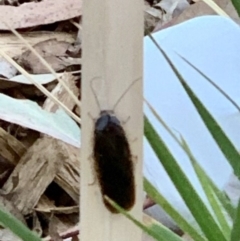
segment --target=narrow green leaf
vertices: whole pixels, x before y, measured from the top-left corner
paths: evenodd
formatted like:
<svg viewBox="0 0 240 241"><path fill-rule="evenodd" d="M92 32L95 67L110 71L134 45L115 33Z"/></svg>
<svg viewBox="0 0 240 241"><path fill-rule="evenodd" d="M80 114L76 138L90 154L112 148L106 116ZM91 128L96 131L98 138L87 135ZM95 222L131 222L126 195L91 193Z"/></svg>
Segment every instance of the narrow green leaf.
<svg viewBox="0 0 240 241"><path fill-rule="evenodd" d="M217 200L215 195L211 187L209 180L210 179L204 171L197 162L188 145L184 138L181 135L181 140L183 149L184 149L188 156L197 175L203 189L209 201L219 223L226 238L229 239L231 230L226 218L223 213L223 208Z"/></svg>
<svg viewBox="0 0 240 241"><path fill-rule="evenodd" d="M224 236L219 227L213 218L201 199L196 192L187 178L166 146L163 141L156 132L146 116L145 118L144 127L144 131L145 135L149 142L165 169L171 179L191 212L202 230L207 238L212 241L226 241Z"/></svg>
<svg viewBox="0 0 240 241"><path fill-rule="evenodd" d="M232 230L231 235L231 241L239 241L240 239L240 199L239 201L236 214L235 216L235 220L234 221Z"/></svg>
<svg viewBox="0 0 240 241"><path fill-rule="evenodd" d="M145 177L144 179L144 188L148 195L159 205L170 215L177 224L181 230L182 230L186 233L191 236L191 238L195 241L206 241L206 239L199 234L196 229L183 218L178 212L152 185Z"/></svg>
<svg viewBox="0 0 240 241"><path fill-rule="evenodd" d="M222 89L213 81L200 70L196 67L190 62L185 58L184 57L177 53L184 61L199 73L203 77L213 86L227 99L231 102L234 107L240 112L240 108L238 104Z"/></svg>
<svg viewBox="0 0 240 241"><path fill-rule="evenodd" d="M235 209L232 204L230 200L226 195L225 193L219 190L219 189L212 180L205 172L196 160L187 144L183 138L181 138L182 140L182 146L185 151L188 155L190 160L191 161L196 173L197 173L201 180L200 181L202 180L202 184L203 188L207 187L212 194L210 194L211 197L215 199L214 195L216 196L218 200L227 212L229 216L229 217L233 219L235 216ZM215 204L212 204L213 208L215 208Z"/></svg>
<svg viewBox="0 0 240 241"><path fill-rule="evenodd" d="M228 222L227 222L225 214L224 216L224 211L223 206L221 206L219 201L215 195L214 194L213 190L210 187L209 190L207 190L208 193L207 194L208 198L216 216L218 221L227 240L229 240L231 232L231 229Z"/></svg>
<svg viewBox="0 0 240 241"><path fill-rule="evenodd" d="M220 191L218 188L208 175L206 175L204 171L198 163L195 164L199 166L197 167L203 171L201 172L205 174L205 177L208 181L209 185L210 185L212 190L220 202L221 204L227 212L229 216L233 219L234 219L235 215L235 209L232 204L230 200L225 193L225 192ZM186 153L188 156L189 154L186 149L184 149L182 144L181 142L176 136L173 132L165 122L159 115L147 100L145 100L145 102L153 114L156 118L163 126L173 138Z"/></svg>
<svg viewBox="0 0 240 241"><path fill-rule="evenodd" d="M196 96L189 87L186 82L182 81L182 85L188 94L193 103L208 129L217 143L219 147L229 162L233 169L236 176L240 177L240 156L238 152L221 128L212 116L207 110Z"/></svg>
<svg viewBox="0 0 240 241"><path fill-rule="evenodd" d="M209 131L217 143L219 147L232 167L236 176L240 178L240 156L238 152L234 146L231 142L227 137L218 124L196 96L187 84L181 75L165 52L159 45L151 35L150 33L149 36L158 49L163 55L175 74L178 78L189 97L193 103Z"/></svg>
<svg viewBox="0 0 240 241"><path fill-rule="evenodd" d="M131 215L126 211L109 198L105 196L104 198L115 208L121 213L129 219L145 232L147 233L154 238L159 241L183 241L183 240L169 229L164 226L156 221L154 222L148 223L148 227L137 220Z"/></svg>
<svg viewBox="0 0 240 241"><path fill-rule="evenodd" d="M165 122L158 114L147 100L145 100L145 102L153 114L157 119L164 127L168 132L174 139L185 152L188 156L193 165L195 160L195 162L204 174L205 177L208 181L208 185L210 185L209 182L210 182L209 179L210 179L203 170L198 164L195 159L192 153L187 144L181 135L181 141L179 140L173 132L168 126ZM173 217L172 214L171 216L172 210L166 210L164 207L164 209L174 220L176 222L177 217ZM189 233L189 231L185 230L184 227L181 227L179 222L177 222L181 229L186 232ZM191 235L193 239L194 240L196 241L196 238L195 238ZM229 233L231 232L228 229ZM160 204L162 207L164 206ZM204 185L203 182L202 185ZM212 194L212 189L211 192ZM195 170L196 172L196 169Z"/></svg>
<svg viewBox="0 0 240 241"><path fill-rule="evenodd" d="M240 15L240 0L232 0L233 5L235 8L238 14L239 17Z"/></svg>
<svg viewBox="0 0 240 241"><path fill-rule="evenodd" d="M2 209L0 209L0 223L5 227L9 229L16 235L20 238L25 241L41 241L41 238L36 235L35 233L30 230L21 222L9 213L6 211Z"/></svg>
<svg viewBox="0 0 240 241"><path fill-rule="evenodd" d="M202 170L201 171L202 175L204 175L204 178L206 178L208 183L209 186L210 184L211 190L217 198L228 214L231 219L234 219L236 211L236 210L232 204L230 199L227 197L226 193L220 190L215 184L212 180L204 171L200 165L196 162L195 161L195 165L197 165L197 168Z"/></svg>
<svg viewBox="0 0 240 241"><path fill-rule="evenodd" d="M212 181L210 178L210 183L211 187L215 194L218 198L218 199L221 203L223 207L224 207L228 214L231 218L233 220L235 216L236 210L234 206L233 208L233 206L230 199L228 197L225 192L220 191L217 187Z"/></svg>

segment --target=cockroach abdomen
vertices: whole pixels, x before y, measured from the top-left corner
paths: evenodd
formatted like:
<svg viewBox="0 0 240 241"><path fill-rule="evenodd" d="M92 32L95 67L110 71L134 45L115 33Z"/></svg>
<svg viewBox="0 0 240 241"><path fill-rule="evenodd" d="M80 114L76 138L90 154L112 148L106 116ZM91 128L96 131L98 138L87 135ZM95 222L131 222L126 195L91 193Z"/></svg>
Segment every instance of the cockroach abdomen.
<svg viewBox="0 0 240 241"><path fill-rule="evenodd" d="M94 164L97 176L101 191L103 197L106 195L124 209L129 210L132 208L135 202L135 192L134 171L131 152L129 144L124 130L116 116L109 111L101 111L100 116L95 123L94 138ZM107 209L113 213L118 213L116 209L114 208L103 198L104 203Z"/></svg>

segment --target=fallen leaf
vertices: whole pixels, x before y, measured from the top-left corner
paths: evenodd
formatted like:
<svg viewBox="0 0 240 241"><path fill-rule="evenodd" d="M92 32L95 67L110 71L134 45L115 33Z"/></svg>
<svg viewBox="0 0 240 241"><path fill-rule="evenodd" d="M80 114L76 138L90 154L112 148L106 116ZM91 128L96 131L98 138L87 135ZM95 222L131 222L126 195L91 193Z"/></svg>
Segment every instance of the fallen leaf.
<svg viewBox="0 0 240 241"><path fill-rule="evenodd" d="M50 208L48 207L44 209L45 208L35 208L36 211L41 212L48 213L61 214L65 214L78 213L79 211L79 206L69 206L67 207L60 207Z"/></svg>
<svg viewBox="0 0 240 241"><path fill-rule="evenodd" d="M68 63L63 57L67 57L66 51L70 45L68 42L60 41L58 41L54 39L49 39L49 40L41 42L32 47L46 60L46 61L55 71L56 72L65 69L67 65L68 66L72 64L72 62ZM39 59L32 51L28 50L27 51L23 53L21 57L17 60L17 63L30 73L35 74L40 74L49 73L49 71L42 63ZM78 59L79 65L80 63Z"/></svg>
<svg viewBox="0 0 240 241"><path fill-rule="evenodd" d="M64 41L70 43L74 43L76 37L75 33L56 32L42 31L38 31L34 32L25 32L21 33L22 37L32 46L35 45L40 42L46 41L50 39L55 39L58 41ZM1 33L0 44L0 48L5 50L3 51L10 56L10 57L15 58L19 56L28 49L25 45L18 37L11 33Z"/></svg>
<svg viewBox="0 0 240 241"><path fill-rule="evenodd" d="M12 233L9 229L0 229L0 240L9 241L22 241L22 239L21 239L17 236Z"/></svg>
<svg viewBox="0 0 240 241"><path fill-rule="evenodd" d="M58 225L57 225L58 223L54 215L52 215L51 219L50 217L49 228L49 234L51 238L55 241L63 241L63 240L58 232Z"/></svg>
<svg viewBox="0 0 240 241"><path fill-rule="evenodd" d="M0 57L0 76L7 77L5 78L10 78L16 75L17 71L18 70L14 67L4 59L5 58Z"/></svg>
<svg viewBox="0 0 240 241"><path fill-rule="evenodd" d="M0 78L0 89L8 89L22 84L29 85L33 85L33 83L28 80L24 75L18 75L8 79L4 78ZM43 85L46 84L53 82L55 80L56 80L55 76L52 74L42 74L34 75L30 74L31 78L36 82ZM60 73L56 75L59 77L60 77L64 74Z"/></svg>
<svg viewBox="0 0 240 241"><path fill-rule="evenodd" d="M40 2L35 2L25 3L17 7L11 6L3 6L5 5L0 6L0 19L3 21L0 21L0 30L9 30L5 23L6 23L15 29L31 27L41 25L52 23L59 21L70 19L82 15L82 0L67 0L69 1L61 0L44 0Z"/></svg>
<svg viewBox="0 0 240 241"><path fill-rule="evenodd" d="M79 147L80 145L80 130L76 123L61 109L57 110L54 114L44 110L39 106L35 102L27 100L18 100L7 96L3 94L0 94L0 119L26 127L40 132L61 140L74 146ZM8 107L11 106L11 108Z"/></svg>
<svg viewBox="0 0 240 241"><path fill-rule="evenodd" d="M176 17L177 13L178 15L186 9L190 5L187 0L163 0L154 6L159 6L161 8L167 13L173 15L173 13L174 13ZM171 16L173 17L175 16Z"/></svg>
<svg viewBox="0 0 240 241"><path fill-rule="evenodd" d="M216 15L216 12L204 2L200 0L186 8L179 16L174 18L164 26L160 23L155 27L154 32L156 32L164 28L179 24L187 20L191 19L195 17L207 15ZM215 0L216 4L221 8L235 21L239 23L239 19L238 15L231 2L232 1L224 0Z"/></svg>
<svg viewBox="0 0 240 241"><path fill-rule="evenodd" d="M66 152L66 147L58 140L49 137L44 139L38 139L28 150L21 158L18 163L14 170L2 188L4 193L11 202L20 210L22 214L27 215L33 212L33 209L42 195L46 189L53 181L58 170L62 164L64 163L60 161L68 158Z"/></svg>
<svg viewBox="0 0 240 241"><path fill-rule="evenodd" d="M39 219L39 217L38 217L36 212L33 212L32 223L32 227L33 225L32 231L36 232L39 237L41 237L43 232L41 225L41 223Z"/></svg>
<svg viewBox="0 0 240 241"><path fill-rule="evenodd" d="M13 215L20 221L24 224L26 225L26 221L25 221L24 217L17 207L16 205L15 205L5 197L1 193L0 198L0 206L1 210L2 208L4 209Z"/></svg>

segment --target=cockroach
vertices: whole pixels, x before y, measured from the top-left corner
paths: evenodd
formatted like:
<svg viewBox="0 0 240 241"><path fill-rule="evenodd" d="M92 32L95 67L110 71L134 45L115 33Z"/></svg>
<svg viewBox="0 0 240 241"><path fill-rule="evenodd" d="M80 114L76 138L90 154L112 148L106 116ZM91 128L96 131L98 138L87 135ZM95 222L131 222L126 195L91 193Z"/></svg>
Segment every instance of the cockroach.
<svg viewBox="0 0 240 241"><path fill-rule="evenodd" d="M103 198L107 196L120 206L126 210L130 210L134 206L135 200L135 191L134 168L130 146L124 130L119 120L114 113L115 108L119 102L127 92L127 91L139 78L132 83L120 97L114 106L112 110L101 110L99 116L95 122L93 151L94 167L105 206L112 213L118 213L118 211ZM92 86L92 89L100 110L100 105Z"/></svg>

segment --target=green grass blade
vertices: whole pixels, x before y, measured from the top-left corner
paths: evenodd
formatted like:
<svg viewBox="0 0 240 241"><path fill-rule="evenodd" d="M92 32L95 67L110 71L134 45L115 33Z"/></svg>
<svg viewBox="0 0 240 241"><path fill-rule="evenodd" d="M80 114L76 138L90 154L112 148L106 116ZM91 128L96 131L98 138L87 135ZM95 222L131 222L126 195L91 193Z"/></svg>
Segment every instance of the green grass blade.
<svg viewBox="0 0 240 241"><path fill-rule="evenodd" d="M235 216L236 210L235 208L231 203L230 199L228 197L225 192L220 191L213 182L210 182L211 187L213 191L218 198L218 199L227 212L228 214L231 218L233 220Z"/></svg>
<svg viewBox="0 0 240 241"><path fill-rule="evenodd" d="M144 179L144 188L148 195L159 205L170 215L177 224L182 231L183 229L184 233L186 233L191 236L191 238L195 241L206 241L206 239L199 234L196 229L183 218L178 212L152 185L145 177Z"/></svg>
<svg viewBox="0 0 240 241"><path fill-rule="evenodd" d="M185 58L179 54L177 53L179 56L180 57L189 65L199 73L203 77L213 86L227 99L231 102L234 107L240 112L240 108L238 104L222 89L213 81L200 70L196 67L190 62Z"/></svg>
<svg viewBox="0 0 240 241"><path fill-rule="evenodd" d="M181 83L197 110L205 124L221 150L232 167L236 176L240 178L240 156L238 152L234 146L231 142L227 137L218 124L200 101L193 92L184 80L183 78L163 49L162 49L152 36L149 33L149 36L158 49L163 55L170 66Z"/></svg>
<svg viewBox="0 0 240 241"><path fill-rule="evenodd" d="M181 169L172 155L162 140L156 132L146 116L145 118L144 127L144 131L145 135L157 156L161 162L169 176L185 202L194 217L205 235L209 240L214 241L226 241L224 236L219 227L203 202L194 189L184 173Z"/></svg>
<svg viewBox="0 0 240 241"><path fill-rule="evenodd" d="M110 199L109 198L105 196L105 199L115 208L121 213L133 222L140 228L154 238L159 241L183 241L182 239L170 230L161 224L156 221L154 222L148 222L148 224L147 226L143 224L137 220L131 215Z"/></svg>
<svg viewBox="0 0 240 241"><path fill-rule="evenodd" d="M16 235L20 238L25 241L41 241L41 238L36 235L38 234L36 234L27 228L24 224L9 213L6 211L2 209L0 209L0 223L5 227L9 229Z"/></svg>
<svg viewBox="0 0 240 241"><path fill-rule="evenodd" d="M213 190L210 187L207 194L208 195L209 201L213 209L219 223L222 229L222 231L227 239L228 240L229 240L231 232L231 229L229 224L226 219L226 216L224 214L223 206L222 206L217 198L214 194Z"/></svg>
<svg viewBox="0 0 240 241"><path fill-rule="evenodd" d="M240 15L240 0L232 0L232 3L236 10L238 14L239 17Z"/></svg>
<svg viewBox="0 0 240 241"><path fill-rule="evenodd" d="M205 174L205 178L208 180L208 184L210 185L212 190L220 202L221 204L227 212L229 216L233 219L234 219L235 215L235 209L231 203L230 199L229 199L225 193L225 192L220 191L218 188L208 175L206 175L204 171L198 163L196 161L196 165L198 165L198 168L201 169L202 173ZM176 136L173 132L165 122L158 114L147 100L145 100L145 102L153 114L156 118L163 126L173 138L183 149L186 153L188 156L187 150L183 148L183 146L181 142Z"/></svg>
<svg viewBox="0 0 240 241"><path fill-rule="evenodd" d="M203 189L215 214L218 221L226 238L229 239L231 230L229 225L223 212L223 207L221 206L214 193L209 182L209 178L210 179L204 171L197 162L188 145L184 138L181 135L181 141L183 149L184 149L188 156L197 175Z"/></svg>
<svg viewBox="0 0 240 241"><path fill-rule="evenodd" d="M197 173L198 176L202 184L203 188L207 188L209 190L210 194L209 194L212 199L213 203L212 204L213 209L217 207L215 205L214 203L216 199L220 202L222 206L228 214L230 218L234 219L236 210L235 209L231 203L230 199L226 196L225 192L220 191L219 189L212 180L205 172L195 159L188 146L184 139L182 137L183 146L186 152L187 153L196 173ZM226 232L228 229L228 224L223 224L222 222L222 226L226 228Z"/></svg>
<svg viewBox="0 0 240 241"><path fill-rule="evenodd" d="M236 176L240 177L240 156L238 152L221 128L212 116L192 91L186 82L182 81L182 85L188 94L193 103L205 124L221 150L229 162L233 169Z"/></svg>
<svg viewBox="0 0 240 241"><path fill-rule="evenodd" d="M239 201L236 214L235 216L235 220L234 221L232 230L231 235L231 241L239 241L240 239L240 199Z"/></svg>

